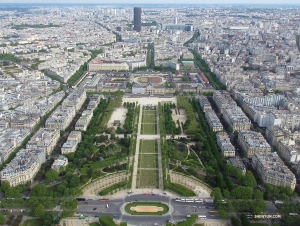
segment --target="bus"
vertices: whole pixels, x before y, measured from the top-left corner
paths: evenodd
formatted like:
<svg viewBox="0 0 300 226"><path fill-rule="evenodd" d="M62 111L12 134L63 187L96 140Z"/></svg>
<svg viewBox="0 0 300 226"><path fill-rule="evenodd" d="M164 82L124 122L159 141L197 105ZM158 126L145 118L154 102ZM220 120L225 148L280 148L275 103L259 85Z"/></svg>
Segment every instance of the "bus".
<svg viewBox="0 0 300 226"><path fill-rule="evenodd" d="M213 215L217 215L218 213L218 211L209 211L209 213Z"/></svg>
<svg viewBox="0 0 300 226"><path fill-rule="evenodd" d="M198 215L198 219L207 219L206 215Z"/></svg>
<svg viewBox="0 0 300 226"><path fill-rule="evenodd" d="M283 204L283 201L277 200L273 202L275 203L273 204L278 205Z"/></svg>
<svg viewBox="0 0 300 226"><path fill-rule="evenodd" d="M296 213L289 213L289 216L298 216L298 214Z"/></svg>
<svg viewBox="0 0 300 226"><path fill-rule="evenodd" d="M203 203L203 199L195 199L195 202L198 203Z"/></svg>
<svg viewBox="0 0 300 226"><path fill-rule="evenodd" d="M194 199L186 199L185 202L194 202Z"/></svg>
<svg viewBox="0 0 300 226"><path fill-rule="evenodd" d="M99 201L109 201L109 198L100 198Z"/></svg>
<svg viewBox="0 0 300 226"><path fill-rule="evenodd" d="M86 201L86 199L84 198L76 198L77 201Z"/></svg>

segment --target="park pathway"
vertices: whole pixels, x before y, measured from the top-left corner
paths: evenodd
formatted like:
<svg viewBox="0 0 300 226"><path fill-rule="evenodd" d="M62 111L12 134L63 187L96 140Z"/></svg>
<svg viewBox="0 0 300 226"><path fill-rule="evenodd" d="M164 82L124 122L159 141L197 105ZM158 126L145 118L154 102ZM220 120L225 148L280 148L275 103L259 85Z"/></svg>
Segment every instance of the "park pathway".
<svg viewBox="0 0 300 226"><path fill-rule="evenodd" d="M139 150L140 142L141 126L142 122L143 106L139 106L141 107L140 112L138 125L137 138L136 146L136 150L134 158L133 168L132 183L132 189L130 189L134 192L136 188L137 176L138 166Z"/></svg>

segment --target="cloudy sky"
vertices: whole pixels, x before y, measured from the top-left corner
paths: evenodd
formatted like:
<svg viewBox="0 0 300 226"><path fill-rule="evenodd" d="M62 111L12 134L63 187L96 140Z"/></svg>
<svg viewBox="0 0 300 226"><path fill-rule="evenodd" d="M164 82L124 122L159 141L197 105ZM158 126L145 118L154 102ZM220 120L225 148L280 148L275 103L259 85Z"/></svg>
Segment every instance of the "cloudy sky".
<svg viewBox="0 0 300 226"><path fill-rule="evenodd" d="M300 4L300 0L250 0L252 1L246 0L208 0L210 1L204 0L0 0L0 3L83 3L88 4L86 3L105 4L121 4L119 3L126 4L169 4Z"/></svg>

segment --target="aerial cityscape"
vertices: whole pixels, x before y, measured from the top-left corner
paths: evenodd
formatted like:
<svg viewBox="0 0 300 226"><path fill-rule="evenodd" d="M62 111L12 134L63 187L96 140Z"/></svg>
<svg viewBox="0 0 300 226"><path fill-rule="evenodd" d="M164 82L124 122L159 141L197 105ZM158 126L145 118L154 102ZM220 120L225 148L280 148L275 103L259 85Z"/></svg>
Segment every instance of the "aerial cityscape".
<svg viewBox="0 0 300 226"><path fill-rule="evenodd" d="M219 226L300 226L300 5L275 5L281 2L263 2L259 5L224 3L220 0L214 5L197 5L195 1L179 2L133 2L129 4L120 2L42 2L0 3L0 183L0 225L22 226L112 226L116 225Z"/></svg>

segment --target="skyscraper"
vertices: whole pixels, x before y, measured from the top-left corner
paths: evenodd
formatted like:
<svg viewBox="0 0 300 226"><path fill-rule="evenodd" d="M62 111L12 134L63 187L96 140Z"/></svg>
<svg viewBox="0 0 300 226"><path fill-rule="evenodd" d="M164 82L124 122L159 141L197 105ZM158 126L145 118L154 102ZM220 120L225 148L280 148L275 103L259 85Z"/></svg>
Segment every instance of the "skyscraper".
<svg viewBox="0 0 300 226"><path fill-rule="evenodd" d="M139 32L141 31L141 16L142 10L141 12L141 7L134 7L134 29L132 29L136 31Z"/></svg>

